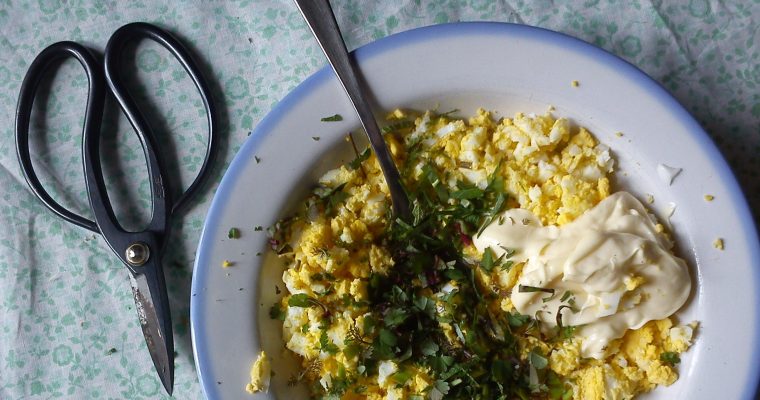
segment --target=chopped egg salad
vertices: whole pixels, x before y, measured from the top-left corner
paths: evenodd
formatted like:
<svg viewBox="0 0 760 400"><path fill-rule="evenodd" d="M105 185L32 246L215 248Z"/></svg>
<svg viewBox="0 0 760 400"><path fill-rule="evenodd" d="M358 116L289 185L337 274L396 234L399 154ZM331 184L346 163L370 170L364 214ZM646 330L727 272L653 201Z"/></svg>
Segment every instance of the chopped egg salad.
<svg viewBox="0 0 760 400"><path fill-rule="evenodd" d="M410 221L392 216L388 188L374 156L367 148L352 161L326 173L296 213L270 228L270 244L285 262L282 278L288 292L270 309L270 317L281 320L285 351L295 353L303 363L301 373L290 377L290 385L307 384L314 398L337 399L627 399L677 381L680 355L691 346L698 323L679 325L672 315L686 302L692 287L687 264L671 253L672 244L661 226L638 199L626 192L611 193L609 179L615 163L608 149L583 128L573 127L566 118L519 113L512 118L497 119L481 108L471 118L459 118L450 113L394 111L382 132L405 181L413 208ZM262 353L251 370L250 392L266 390L270 373L268 355Z"/></svg>

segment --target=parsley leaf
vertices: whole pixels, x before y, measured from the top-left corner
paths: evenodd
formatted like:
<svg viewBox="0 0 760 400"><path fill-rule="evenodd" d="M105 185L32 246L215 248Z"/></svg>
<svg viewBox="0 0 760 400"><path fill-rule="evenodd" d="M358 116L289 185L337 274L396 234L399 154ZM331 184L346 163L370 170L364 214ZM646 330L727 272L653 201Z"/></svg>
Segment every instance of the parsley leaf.
<svg viewBox="0 0 760 400"><path fill-rule="evenodd" d="M321 187L315 190L315 193L321 201L325 208L325 213L329 216L333 216L340 205L342 203L351 195L343 190L347 183L343 183L333 188Z"/></svg>
<svg viewBox="0 0 760 400"><path fill-rule="evenodd" d="M660 360L665 363L670 365L673 366L676 364L680 363L680 357L678 353L674 352L663 352L660 356Z"/></svg>
<svg viewBox="0 0 760 400"><path fill-rule="evenodd" d="M528 357L530 364L534 367L539 370L546 368L548 364L547 358L540 354L540 351L536 348L529 353Z"/></svg>
<svg viewBox="0 0 760 400"><path fill-rule="evenodd" d="M327 334L327 329L322 329L319 341L321 350L331 354L336 354L339 350L338 346L331 342Z"/></svg>
<svg viewBox="0 0 760 400"><path fill-rule="evenodd" d="M271 319L276 319L282 321L284 321L286 315L284 311L283 311L279 302L273 304L269 311L269 315Z"/></svg>
<svg viewBox="0 0 760 400"><path fill-rule="evenodd" d="M396 345L398 340L397 339L396 335L391 332L390 330L386 329L381 329L378 336L380 343L387 346L391 347Z"/></svg>
<svg viewBox="0 0 760 400"><path fill-rule="evenodd" d="M493 252L490 247L489 247L484 250L482 260L481 258L480 266L487 272L491 272L494 266Z"/></svg>
<svg viewBox="0 0 760 400"><path fill-rule="evenodd" d="M390 379L398 385L403 385L410 379L412 375L410 372L406 371L399 371L390 376Z"/></svg>
<svg viewBox="0 0 760 400"><path fill-rule="evenodd" d="M325 305L319 301L303 293L300 293L291 295L288 299L288 306L293 307L298 307L307 308L311 307L318 306L322 308L324 312L328 311Z"/></svg>
<svg viewBox="0 0 760 400"><path fill-rule="evenodd" d="M321 121L324 122L333 122L342 121L343 119L342 115L338 114L334 114L334 115L326 117L321 118Z"/></svg>
<svg viewBox="0 0 760 400"><path fill-rule="evenodd" d="M421 344L420 349L421 353L426 356L431 356L437 353L438 352L440 347L431 339L427 339Z"/></svg>
<svg viewBox="0 0 760 400"><path fill-rule="evenodd" d="M360 168L362 163L368 159L370 159L369 158L371 154L371 150L368 146L357 158L348 163L348 168L352 170L356 170Z"/></svg>
<svg viewBox="0 0 760 400"><path fill-rule="evenodd" d="M436 380L433 385L433 387L430 392L429 396L431 400L442 400L446 394L448 394L450 390L450 386L446 381L440 380Z"/></svg>
<svg viewBox="0 0 760 400"><path fill-rule="evenodd" d="M306 294L301 293L299 294L293 294L288 300L288 305L292 307L310 307L314 306L313 299Z"/></svg>
<svg viewBox="0 0 760 400"><path fill-rule="evenodd" d="M515 313L510 313L508 314L507 315L508 321L510 326L517 328L521 327L530 321L531 317L527 315L523 315Z"/></svg>
<svg viewBox="0 0 760 400"><path fill-rule="evenodd" d="M400 308L392 308L387 313L384 318L384 322L386 326L392 328L401 325L408 317L408 313L404 309Z"/></svg>

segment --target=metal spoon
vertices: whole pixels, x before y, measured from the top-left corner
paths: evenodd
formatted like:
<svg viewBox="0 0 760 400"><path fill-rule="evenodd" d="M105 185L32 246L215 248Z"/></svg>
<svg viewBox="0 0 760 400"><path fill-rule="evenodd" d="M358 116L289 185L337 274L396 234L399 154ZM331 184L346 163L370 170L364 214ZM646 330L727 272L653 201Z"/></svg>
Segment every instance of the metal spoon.
<svg viewBox="0 0 760 400"><path fill-rule="evenodd" d="M407 221L410 221L410 210L409 199L402 184L399 172L389 152L371 108L364 95L359 79L359 72L354 59L349 55L330 5L328 0L294 0L296 4L318 42L350 100L369 138L370 144L378 160L389 189L395 216Z"/></svg>

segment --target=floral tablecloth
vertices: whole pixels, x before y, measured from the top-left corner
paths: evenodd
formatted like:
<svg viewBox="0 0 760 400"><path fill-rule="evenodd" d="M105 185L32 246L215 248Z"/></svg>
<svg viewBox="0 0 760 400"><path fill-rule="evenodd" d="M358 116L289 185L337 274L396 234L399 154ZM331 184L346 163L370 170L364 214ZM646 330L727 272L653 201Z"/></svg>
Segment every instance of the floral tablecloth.
<svg viewBox="0 0 760 400"><path fill-rule="evenodd" d="M167 397L156 375L137 322L127 273L99 236L60 220L35 200L21 173L14 149L14 112L21 81L33 57L51 42L74 39L102 52L110 33L127 22L151 21L177 34L201 59L221 108L222 145L214 169L213 183L176 222L166 260L176 347L175 398L202 398L194 367L189 326L189 293L194 253L211 196L229 162L255 125L294 87L326 63L292 1L168 1L0 0L0 110L2 117L0 148L0 399L42 398L131 399ZM627 59L663 84L705 127L735 171L757 217L760 206L760 66L759 54L760 0L623 1L619 0L558 1L405 0L381 2L336 0L332 3L350 49L391 34L420 26L457 21L491 20L535 25L567 33L597 45ZM130 50L135 92L168 149L172 180L187 184L200 166L206 137L202 105L179 65L159 46L145 42ZM32 130L33 158L43 182L59 202L89 217L81 163L81 128L87 81L76 62L70 60L59 66L57 75L43 84ZM124 117L110 103L104 124L104 167L119 216L127 227L138 228L150 218L149 187L139 143Z"/></svg>

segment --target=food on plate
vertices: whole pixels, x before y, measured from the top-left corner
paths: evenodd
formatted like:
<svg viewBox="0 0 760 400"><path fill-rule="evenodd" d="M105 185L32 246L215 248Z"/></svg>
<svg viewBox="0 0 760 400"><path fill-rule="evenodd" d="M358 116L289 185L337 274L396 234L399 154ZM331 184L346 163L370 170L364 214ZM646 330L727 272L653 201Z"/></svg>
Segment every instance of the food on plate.
<svg viewBox="0 0 760 400"><path fill-rule="evenodd" d="M369 399L515 398L578 399L627 398L675 382L680 355L690 347L697 324L677 325L671 317L687 300L691 285L687 265L668 250L673 246L663 228L637 199L625 192L610 193L609 177L614 165L609 149L596 141L586 129L574 127L567 119L546 115L521 114L497 120L484 109L466 120L447 113L393 111L384 136L405 180L412 204L413 221L405 221L392 217L387 187L374 155L368 150L357 154L356 159L323 175L314 191L295 214L270 228L272 248L287 262L282 277L288 292L269 314L282 320L286 350L299 355L304 368L290 379L291 384L307 383L314 398Z"/></svg>
<svg viewBox="0 0 760 400"><path fill-rule="evenodd" d="M534 213L518 208L509 210L501 214L499 222L490 224L473 241L480 252L491 252L494 257L502 257L512 251L510 261L523 265L517 284L518 290L513 290L510 299L519 314L532 315L551 329L561 323L568 326L579 326L575 334L581 338L581 356L602 359L611 340L620 338L628 329L641 327L647 322L669 317L684 304L691 290L690 277L685 261L675 256L669 251L670 243L666 237L660 234L641 203L626 191L612 194L572 222L562 226L543 226ZM576 310L570 303L571 298L576 305Z"/></svg>
<svg viewBox="0 0 760 400"><path fill-rule="evenodd" d="M271 378L271 366L270 361L267 355L264 351L261 351L256 360L253 364L250 371L250 381L246 386L246 391L250 393L264 392L268 391Z"/></svg>
<svg viewBox="0 0 760 400"><path fill-rule="evenodd" d="M658 164L657 168L657 172L661 180L671 186L676 177L682 172L682 168L673 167L663 164Z"/></svg>

